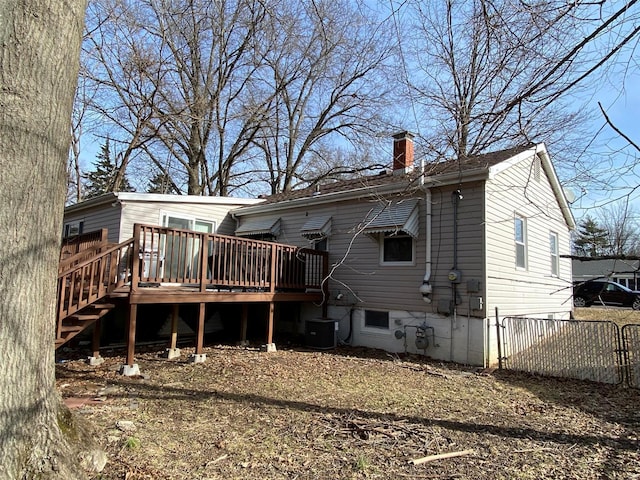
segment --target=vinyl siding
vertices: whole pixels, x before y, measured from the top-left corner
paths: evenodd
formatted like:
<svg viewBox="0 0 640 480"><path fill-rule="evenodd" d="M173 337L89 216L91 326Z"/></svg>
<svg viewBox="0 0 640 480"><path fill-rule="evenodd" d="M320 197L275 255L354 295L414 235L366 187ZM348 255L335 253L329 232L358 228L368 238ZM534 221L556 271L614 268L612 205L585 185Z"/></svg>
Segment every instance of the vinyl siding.
<svg viewBox="0 0 640 480"><path fill-rule="evenodd" d="M157 225L161 224L162 220L162 212L171 213L199 219L215 223L216 229L216 233L228 235L233 235L235 223L227 219L229 210L237 207L233 205L223 205L180 203L150 202L127 201L123 203L122 230L124 235L131 237L134 223L143 223Z"/></svg>
<svg viewBox="0 0 640 480"><path fill-rule="evenodd" d="M486 214L487 222L487 309L492 312L497 306L501 315L561 316L566 317L571 309L571 260L561 257L559 261L559 274L556 278L551 275L550 232L557 232L559 255L566 255L570 253L569 231L544 171L542 171L538 181L533 175L532 160L521 162L502 172L488 182L486 194L487 210ZM514 219L516 213L526 219L526 251L527 269L516 269Z"/></svg>
<svg viewBox="0 0 640 480"><path fill-rule="evenodd" d="M102 228L107 228L109 241L115 243L119 243L132 237L134 223L139 223L157 225L161 223L161 212L167 212L213 222L216 226L216 233L227 235L233 235L235 230L235 223L229 212L240 205L228 204L211 204L141 201L131 200L112 202L85 209L79 212L65 213L64 223L80 220L84 221L84 233Z"/></svg>
<svg viewBox="0 0 640 480"><path fill-rule="evenodd" d="M309 247L310 242L301 235L300 230L311 217L332 216L332 223L329 241L330 263L334 268L329 284L331 292L330 302L339 305L355 305L366 309L418 311L437 313L439 299L452 299L452 288L447 276L453 265L453 205L451 199L452 189L432 189L432 271L431 282L434 290L432 304L425 303L419 291L425 272L426 243L425 238L426 212L424 191L414 191L415 198L419 198L419 225L413 263L402 265L382 265L380 261L380 237L357 233L368 213L378 205L377 199L366 199L343 201L330 206L323 205L279 210L277 214L281 220L281 232L276 242ZM483 221L483 204L482 183L472 185L465 185L463 191L464 199L460 201L458 212L458 268L462 273L462 281L457 287L459 300L458 313L468 315L468 297L465 282L473 278L481 282L484 277L482 257ZM273 217L277 213L243 216L247 218ZM344 295L339 302L335 298L338 292ZM482 312L475 311L470 313L482 316Z"/></svg>
<svg viewBox="0 0 640 480"><path fill-rule="evenodd" d="M64 215L64 224L77 221L84 221L83 233L87 233L104 228L108 228L108 241L111 243L120 243L120 216L121 208L119 204L113 205L111 203L100 205L82 211Z"/></svg>

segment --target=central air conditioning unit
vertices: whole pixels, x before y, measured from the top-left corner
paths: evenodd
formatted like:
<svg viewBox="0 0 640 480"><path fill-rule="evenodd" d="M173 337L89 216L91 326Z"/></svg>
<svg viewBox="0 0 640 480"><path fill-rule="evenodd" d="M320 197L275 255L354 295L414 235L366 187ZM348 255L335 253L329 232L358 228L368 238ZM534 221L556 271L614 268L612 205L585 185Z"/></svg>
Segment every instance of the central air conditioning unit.
<svg viewBox="0 0 640 480"><path fill-rule="evenodd" d="M324 350L336 348L338 322L332 319L319 318L317 319L307 320L305 323L305 345L310 348Z"/></svg>

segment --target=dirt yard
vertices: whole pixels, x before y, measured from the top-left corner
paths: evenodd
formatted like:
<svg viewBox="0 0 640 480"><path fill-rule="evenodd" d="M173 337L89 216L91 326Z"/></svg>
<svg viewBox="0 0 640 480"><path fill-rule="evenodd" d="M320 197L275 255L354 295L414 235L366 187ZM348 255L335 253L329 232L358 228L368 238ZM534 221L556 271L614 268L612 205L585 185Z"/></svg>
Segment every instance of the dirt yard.
<svg viewBox="0 0 640 480"><path fill-rule="evenodd" d="M117 353L105 352L106 363L94 369L78 359L57 364L58 388L74 411L91 421L110 461L97 479L226 479L640 479L640 390L574 381L538 378L512 372L486 371L427 361L420 357L400 357L373 350L340 348L326 353L294 348L266 354L251 348L215 346L206 349L207 361L202 364L186 363L187 349L180 360L159 359L157 351L148 350L136 356L143 376L125 378L115 372L124 359ZM433 459L425 463L411 464L411 460L445 453L462 453L458 457Z"/></svg>
<svg viewBox="0 0 640 480"><path fill-rule="evenodd" d="M590 307L586 308L575 308L574 313L575 318L579 320L599 320L612 321L620 325L631 324L640 324L640 311L635 311L630 308L608 307Z"/></svg>

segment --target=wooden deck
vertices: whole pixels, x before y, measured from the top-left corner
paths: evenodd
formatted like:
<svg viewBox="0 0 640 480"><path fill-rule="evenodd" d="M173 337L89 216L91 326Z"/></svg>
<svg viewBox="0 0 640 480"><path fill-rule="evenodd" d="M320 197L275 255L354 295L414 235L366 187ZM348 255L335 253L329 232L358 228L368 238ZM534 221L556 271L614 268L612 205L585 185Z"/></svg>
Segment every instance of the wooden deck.
<svg viewBox="0 0 640 480"><path fill-rule="evenodd" d="M117 245L107 245L105 230L98 234L88 234L86 239L78 239L76 244L81 246L61 257L58 285L58 298L56 347L60 346L93 323L97 322L115 306L114 299L126 302L128 309L128 365L133 363L137 306L143 304L200 304L196 353L202 350L205 305L211 303L265 303L270 305L266 343L272 343L274 304L281 302L314 302L323 304L323 315L326 315L326 303L328 263L328 253L288 245L220 235L148 225L135 224L133 238ZM97 347L94 336L94 351L97 356ZM173 349L176 335L172 335ZM243 324L247 317L243 314Z"/></svg>

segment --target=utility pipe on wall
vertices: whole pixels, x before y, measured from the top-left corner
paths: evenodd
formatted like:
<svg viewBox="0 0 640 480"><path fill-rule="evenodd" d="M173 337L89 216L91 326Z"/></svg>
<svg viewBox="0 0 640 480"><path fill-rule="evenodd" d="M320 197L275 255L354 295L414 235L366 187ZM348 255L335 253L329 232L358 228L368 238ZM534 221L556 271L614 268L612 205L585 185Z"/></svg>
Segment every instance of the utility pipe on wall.
<svg viewBox="0 0 640 480"><path fill-rule="evenodd" d="M432 253L431 251L432 247L431 242L431 218L432 214L431 195L431 190L427 187L425 190L425 246L425 272L422 284L419 290L422 295L423 299L426 303L431 303L432 286L430 285L431 269L431 257ZM423 168L423 174L421 177L421 182L424 182L424 165Z"/></svg>

